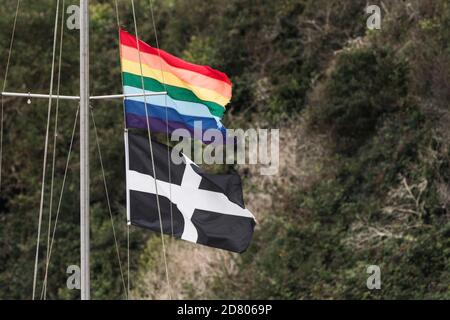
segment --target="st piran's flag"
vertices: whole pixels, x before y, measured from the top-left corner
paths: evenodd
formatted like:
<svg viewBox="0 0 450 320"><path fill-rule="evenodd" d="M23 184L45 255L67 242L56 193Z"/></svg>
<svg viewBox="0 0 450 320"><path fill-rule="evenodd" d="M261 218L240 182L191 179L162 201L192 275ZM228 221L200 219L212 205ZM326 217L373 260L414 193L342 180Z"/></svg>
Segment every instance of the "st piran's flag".
<svg viewBox="0 0 450 320"><path fill-rule="evenodd" d="M152 145L156 175L156 180L153 172L149 142L147 138L125 132L127 209L128 221L133 225L160 232L160 225L157 202L158 195L162 220L163 232L188 241L213 247L241 253L247 249L252 237L255 224L255 219L251 212L245 208L241 181L238 175L227 175L211 174L204 171L183 154L179 153L181 164L176 164L172 158L168 159L168 151L172 154L172 148L152 140Z"/></svg>

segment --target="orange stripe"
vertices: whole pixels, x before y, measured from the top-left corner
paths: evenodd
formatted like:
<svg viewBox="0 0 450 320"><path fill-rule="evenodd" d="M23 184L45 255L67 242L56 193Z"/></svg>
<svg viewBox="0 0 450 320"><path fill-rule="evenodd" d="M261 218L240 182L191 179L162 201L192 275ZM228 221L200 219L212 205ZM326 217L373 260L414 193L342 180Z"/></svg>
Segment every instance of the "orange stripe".
<svg viewBox="0 0 450 320"><path fill-rule="evenodd" d="M231 98L232 87L228 83L188 70L179 68L172 66L159 56L147 53L141 51L141 62L151 68L164 71L172 74L181 80L185 82L196 86L214 91L227 98ZM139 54L137 49L125 45L121 45L121 54L123 59L139 63Z"/></svg>

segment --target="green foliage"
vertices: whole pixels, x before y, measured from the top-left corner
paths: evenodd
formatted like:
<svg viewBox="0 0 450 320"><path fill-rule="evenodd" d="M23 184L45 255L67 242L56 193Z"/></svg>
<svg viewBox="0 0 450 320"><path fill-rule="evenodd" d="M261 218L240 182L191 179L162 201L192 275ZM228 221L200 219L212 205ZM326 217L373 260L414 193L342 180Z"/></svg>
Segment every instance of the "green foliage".
<svg viewBox="0 0 450 320"><path fill-rule="evenodd" d="M441 139L449 132L439 125L438 116L448 115L448 89L441 86L448 78L446 45L440 39L448 33L444 25L450 15L430 4L434 12L420 8L427 19L434 15L432 26L427 20L415 26L405 18L390 21L379 36L369 35L374 44L340 52L312 93L306 113L312 133L325 136L330 143L332 158L325 161L316 183L309 187L289 193L281 210L272 212L257 234L252 246L240 262L239 272L226 282L216 279L212 282L214 297L304 299L318 298L327 299L446 299L450 296L449 279L448 207L442 192L436 191L449 182L446 172L448 165L448 143ZM379 265L382 271L382 290L369 291L366 287L366 269L369 264ZM392 202L392 195L408 188L412 193L402 198L403 203ZM414 182L426 181L422 196L418 196ZM394 4L393 16L405 15L401 4ZM407 47L412 33L421 40L413 45L414 51ZM437 56L440 64L435 66Z"/></svg>
<svg viewBox="0 0 450 320"><path fill-rule="evenodd" d="M411 213L403 215L400 211L390 215L386 213L386 197L398 182L397 175L402 174L416 180L425 164L416 165L418 158L417 150L427 141L423 118L418 116L414 109L392 112L378 131L352 156L339 156L333 159L330 167L322 169L323 178L306 190L297 190L288 195L281 211L272 212L257 232L252 246L239 263L239 272L228 276L230 280L224 281L217 277L211 284L214 298L306 299L446 299L450 295L448 284L450 258L448 239L448 218L439 213L439 201L428 198L425 202L426 213L420 218ZM372 264L379 265L382 271L382 290L369 291L366 287L366 267Z"/></svg>
<svg viewBox="0 0 450 320"><path fill-rule="evenodd" d="M379 119L383 116L393 112L402 107L403 101L407 91L406 68L404 61L397 61L392 52L383 49L379 50L372 48L355 50L341 54L337 60L335 68L325 86L321 103L315 107L311 113L311 124L319 133L329 132L334 142L337 151L345 153L354 152L374 133Z"/></svg>
<svg viewBox="0 0 450 320"><path fill-rule="evenodd" d="M287 119L297 116L309 120L304 139L322 138L324 153L312 183L279 192L269 213L258 227L250 250L235 260L238 272L229 275L226 270L211 279L203 296L197 296L195 284L184 284L196 298L327 299L448 299L450 295L450 196L449 94L450 74L450 1L420 1L410 4L400 1L384 1L390 12L384 15L382 30L366 32L364 10L367 1L309 0L254 1L250 0L171 0L153 1L159 44L162 49L195 63L206 64L228 73L233 83L233 98L224 121L232 128L244 127L256 122L283 129ZM30 107L23 100L5 100L5 137L0 212L0 298L30 299L41 179L47 101L33 101ZM8 91L48 92L55 1L28 1L20 13L7 87ZM98 299L119 299L124 297L123 287L95 141L92 135L91 146L92 179L91 183L92 295ZM48 299L77 299L80 293L66 289L66 266L79 263L79 155L76 135L49 271ZM107 102L93 105L122 264L126 261L123 137L121 103ZM121 91L116 19L113 2L97 0L91 3L91 46L92 94L104 94ZM133 227L131 235L131 277L158 268L160 239ZM53 215L56 210L76 109L75 103L63 102L60 106ZM78 93L78 32L65 30L62 71L61 94ZM4 0L0 15L0 62L5 66L15 0ZM138 31L142 39L156 46L149 1L136 1ZM47 184L38 283L40 292L44 269L49 211L49 188ZM378 264L382 271L382 291L369 291L366 287L366 266ZM122 26L130 32L135 32L129 3L119 1L119 16ZM254 193L255 185L247 188Z"/></svg>

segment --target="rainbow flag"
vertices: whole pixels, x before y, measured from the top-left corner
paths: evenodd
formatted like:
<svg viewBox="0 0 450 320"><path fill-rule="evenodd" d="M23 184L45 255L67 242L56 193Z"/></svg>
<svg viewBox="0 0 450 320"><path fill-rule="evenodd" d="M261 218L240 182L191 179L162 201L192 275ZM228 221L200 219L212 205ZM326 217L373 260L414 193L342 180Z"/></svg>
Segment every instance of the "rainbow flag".
<svg viewBox="0 0 450 320"><path fill-rule="evenodd" d="M222 125L221 120L232 95L232 84L227 75L208 66L196 65L182 60L164 51L152 47L139 39L139 51L136 37L123 30L120 30L120 47L123 78L124 94L131 94L147 92L156 92L167 91L167 96L162 95L141 97L129 97L125 99L126 124L128 128L140 128L147 129L146 108L151 130L155 132L166 132L168 126L169 134L178 128L186 129L193 138L194 128L201 125L202 133L209 129L217 129L225 136L226 128ZM212 142L201 139L206 143Z"/></svg>

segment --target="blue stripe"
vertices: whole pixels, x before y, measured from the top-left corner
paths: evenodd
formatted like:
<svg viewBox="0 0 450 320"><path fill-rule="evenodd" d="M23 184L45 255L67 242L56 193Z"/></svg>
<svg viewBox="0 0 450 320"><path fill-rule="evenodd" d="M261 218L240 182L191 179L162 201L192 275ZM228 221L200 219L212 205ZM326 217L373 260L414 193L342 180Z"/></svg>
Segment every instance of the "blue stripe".
<svg viewBox="0 0 450 320"><path fill-rule="evenodd" d="M156 118L165 121L173 122L182 123L193 130L196 125L201 125L203 131L210 129L217 129L221 131L225 131L226 130L221 123L214 118L210 118L184 115L177 112L177 110L147 103L147 115L151 118ZM126 113L131 113L143 117L147 116L144 108L145 104L141 102L125 99L125 107Z"/></svg>
<svg viewBox="0 0 450 320"><path fill-rule="evenodd" d="M129 100L143 103L145 102L149 104L160 106L166 106L172 109L175 109L178 113L189 116L195 116L207 118L216 118L219 122L220 118L213 115L211 113L207 106L199 103L176 100L167 95L159 95L155 96L151 96L141 97L134 97L126 98ZM124 94L142 94L143 90L142 89L129 86L123 86ZM145 93L155 93L155 92L146 90Z"/></svg>

